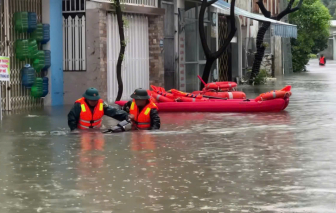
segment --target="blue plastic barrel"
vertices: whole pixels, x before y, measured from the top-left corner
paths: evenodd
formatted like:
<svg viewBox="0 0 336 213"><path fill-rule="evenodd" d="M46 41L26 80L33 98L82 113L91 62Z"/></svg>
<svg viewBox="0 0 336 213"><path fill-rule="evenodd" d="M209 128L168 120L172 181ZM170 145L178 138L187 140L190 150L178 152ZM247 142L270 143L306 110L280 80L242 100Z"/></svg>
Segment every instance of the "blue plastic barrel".
<svg viewBox="0 0 336 213"><path fill-rule="evenodd" d="M49 80L47 77L43 77L43 90L42 97L44 97L48 94Z"/></svg>
<svg viewBox="0 0 336 213"><path fill-rule="evenodd" d="M48 24L43 24L43 38L41 42L43 44L45 44L49 42L50 40L50 25Z"/></svg>
<svg viewBox="0 0 336 213"><path fill-rule="evenodd" d="M45 71L49 69L51 65L51 54L50 50L44 50L45 56L45 67L41 70Z"/></svg>
<svg viewBox="0 0 336 213"><path fill-rule="evenodd" d="M35 81L35 71L33 67L29 64L27 64L21 69L22 85L27 88L31 88L33 85Z"/></svg>
<svg viewBox="0 0 336 213"><path fill-rule="evenodd" d="M36 30L37 26L37 14L32 12L28 12L28 33L31 33Z"/></svg>

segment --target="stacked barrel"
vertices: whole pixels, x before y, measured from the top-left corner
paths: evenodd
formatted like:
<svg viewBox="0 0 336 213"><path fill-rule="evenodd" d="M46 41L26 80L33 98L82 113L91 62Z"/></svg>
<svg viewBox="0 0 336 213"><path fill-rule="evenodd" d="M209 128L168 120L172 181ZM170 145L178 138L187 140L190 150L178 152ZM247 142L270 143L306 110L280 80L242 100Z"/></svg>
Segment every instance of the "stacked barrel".
<svg viewBox="0 0 336 213"><path fill-rule="evenodd" d="M50 39L50 26L47 24L37 23L37 14L32 12L16 12L13 17L15 30L19 33L28 33L29 37L28 39L20 39L16 40L15 45L15 53L18 60L27 62L25 66L21 69L22 85L26 88L31 90L31 96L37 98L41 97L45 97L48 93L48 87L49 82L45 75L47 75L47 71L51 65L51 54L49 50L42 50L42 45L48 43ZM40 71L45 71L43 73ZM36 77L41 76L43 77Z"/></svg>

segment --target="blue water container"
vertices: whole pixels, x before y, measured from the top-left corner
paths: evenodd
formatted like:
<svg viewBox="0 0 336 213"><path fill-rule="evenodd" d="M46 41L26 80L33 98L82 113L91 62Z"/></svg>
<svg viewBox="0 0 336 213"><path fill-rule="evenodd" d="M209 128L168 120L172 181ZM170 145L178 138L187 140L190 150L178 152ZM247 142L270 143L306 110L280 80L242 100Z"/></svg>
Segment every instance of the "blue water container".
<svg viewBox="0 0 336 213"><path fill-rule="evenodd" d="M48 94L49 80L47 77L43 77L43 92L42 97L44 97Z"/></svg>
<svg viewBox="0 0 336 213"><path fill-rule="evenodd" d="M41 42L41 44L47 44L50 40L50 25L48 24L43 24L43 38Z"/></svg>
<svg viewBox="0 0 336 213"><path fill-rule="evenodd" d="M28 28L27 32L30 33L31 33L36 30L37 26L37 14L32 12L28 12Z"/></svg>
<svg viewBox="0 0 336 213"><path fill-rule="evenodd" d="M33 67L29 64L27 64L21 69L22 85L27 88L31 88L33 85L35 81L35 71Z"/></svg>
<svg viewBox="0 0 336 213"><path fill-rule="evenodd" d="M44 50L45 56L45 67L41 70L45 71L49 69L51 65L51 54L50 50Z"/></svg>

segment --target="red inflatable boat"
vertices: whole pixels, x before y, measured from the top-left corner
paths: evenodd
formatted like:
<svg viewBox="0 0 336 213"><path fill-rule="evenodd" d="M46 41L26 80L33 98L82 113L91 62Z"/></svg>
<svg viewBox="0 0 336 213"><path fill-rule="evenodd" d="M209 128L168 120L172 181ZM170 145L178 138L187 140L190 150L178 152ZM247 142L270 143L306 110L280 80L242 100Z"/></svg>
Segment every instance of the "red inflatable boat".
<svg viewBox="0 0 336 213"><path fill-rule="evenodd" d="M289 102L289 98L287 97L285 98L277 98L272 100L262 101L255 101L254 99L248 100L231 99L227 100L212 100L204 102L169 102L157 103L158 109L159 107L159 112L276 112L284 110L288 106ZM122 106L128 101L117 101L116 104Z"/></svg>
<svg viewBox="0 0 336 213"><path fill-rule="evenodd" d="M291 86L287 86L280 90L276 90L261 94L255 99L229 99L225 100L219 99L205 99L201 97L199 99L195 96L196 97L182 97L178 100L183 102L176 102L172 99L173 102L162 102L156 103L160 112L278 112L284 110L288 106L289 102L289 98L291 95ZM128 101L117 101L116 104L122 106ZM179 100L184 98L186 98L189 100ZM162 94L163 96L167 96L166 94Z"/></svg>

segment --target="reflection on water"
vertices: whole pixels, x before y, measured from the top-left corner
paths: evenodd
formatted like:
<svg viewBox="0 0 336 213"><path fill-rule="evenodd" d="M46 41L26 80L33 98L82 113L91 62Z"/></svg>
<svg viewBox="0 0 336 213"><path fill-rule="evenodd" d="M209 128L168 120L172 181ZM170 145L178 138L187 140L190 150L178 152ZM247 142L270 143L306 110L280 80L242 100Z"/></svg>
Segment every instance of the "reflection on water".
<svg viewBox="0 0 336 213"><path fill-rule="evenodd" d="M188 113L161 114L162 127L160 131L129 132L114 134L103 134L99 132L89 132L77 134L69 134L65 118L70 106L36 111L24 112L5 117L1 124L0 137L1 146L0 164L1 212L147 212L290 212L336 212L336 180L335 139L336 75L333 71L336 66L330 62L326 67L319 68L315 60L309 68L310 72L288 76L276 84L257 87L240 86L250 99L269 90L281 88L291 84L293 93L287 110L279 113L224 113L220 114ZM103 125L110 126L117 122L106 118Z"/></svg>

